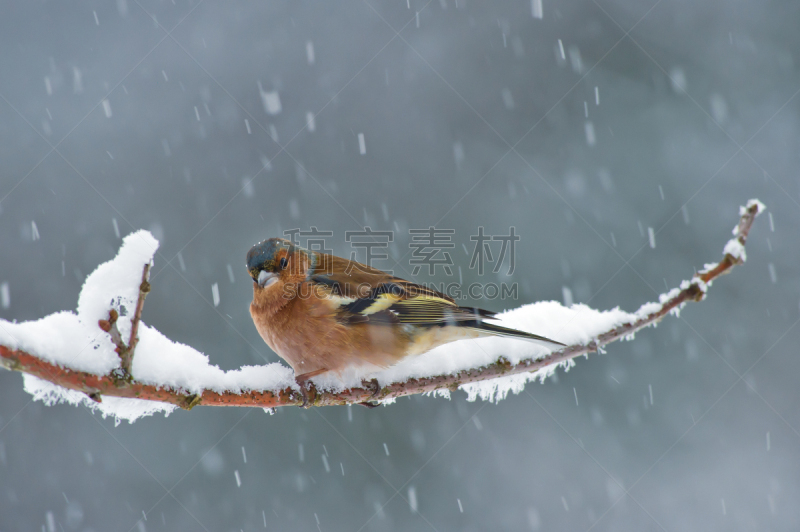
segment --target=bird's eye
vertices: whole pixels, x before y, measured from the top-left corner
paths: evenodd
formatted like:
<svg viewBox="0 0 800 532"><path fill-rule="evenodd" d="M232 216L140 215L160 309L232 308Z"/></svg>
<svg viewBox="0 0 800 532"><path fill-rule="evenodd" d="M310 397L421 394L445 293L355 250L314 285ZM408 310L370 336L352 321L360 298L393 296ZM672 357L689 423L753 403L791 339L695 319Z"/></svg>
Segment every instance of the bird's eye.
<svg viewBox="0 0 800 532"><path fill-rule="evenodd" d="M287 266L287 259L284 257L280 259L280 267L281 269L285 269Z"/></svg>

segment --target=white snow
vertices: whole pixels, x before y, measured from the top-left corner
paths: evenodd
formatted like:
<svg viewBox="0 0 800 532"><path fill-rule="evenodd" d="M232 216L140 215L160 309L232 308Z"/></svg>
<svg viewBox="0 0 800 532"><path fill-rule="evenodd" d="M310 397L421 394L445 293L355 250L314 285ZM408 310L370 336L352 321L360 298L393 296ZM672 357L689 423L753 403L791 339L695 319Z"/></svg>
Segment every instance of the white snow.
<svg viewBox="0 0 800 532"><path fill-rule="evenodd" d="M11 303L9 286L8 282L0 283L0 307L5 309L9 308Z"/></svg>
<svg viewBox="0 0 800 532"><path fill-rule="evenodd" d="M132 371L135 378L140 381L165 387L177 388L193 393L198 393L205 389L221 392L226 391L275 390L294 385L292 369L277 363L261 366L245 366L239 369L226 372L211 364L207 356L186 345L174 342L152 327L140 325L140 338L134 356Z"/></svg>
<svg viewBox="0 0 800 532"><path fill-rule="evenodd" d="M282 110L282 106L279 94L277 91L265 91L260 88L260 94L262 99L262 103L265 111L268 115L275 115L280 114Z"/></svg>
<svg viewBox="0 0 800 532"><path fill-rule="evenodd" d="M82 404L90 409L99 411L105 417L114 416L117 426L123 419L132 422L141 417L148 416L162 411L167 415L177 407L171 404L154 401L103 396L101 403L94 402L81 392L67 389L28 374L24 374L24 390L32 395L34 400L39 400L50 406L61 403L65 403L77 406Z"/></svg>
<svg viewBox="0 0 800 532"><path fill-rule="evenodd" d="M218 306L220 302L219 287L218 283L214 283L212 286L212 295L214 307Z"/></svg>
<svg viewBox="0 0 800 532"><path fill-rule="evenodd" d="M361 155L365 155L366 153L365 138L363 133L358 133L359 152Z"/></svg>
<svg viewBox="0 0 800 532"><path fill-rule="evenodd" d="M315 62L315 55L314 46L312 41L307 41L306 44L306 49L307 61L309 65L313 65Z"/></svg>
<svg viewBox="0 0 800 532"><path fill-rule="evenodd" d="M585 133L587 145L591 147L596 144L596 138L594 126L591 121L585 121Z"/></svg>
<svg viewBox="0 0 800 532"><path fill-rule="evenodd" d="M724 249L724 253L731 255L734 259L741 260L742 262L746 261L746 255L745 248L737 238L733 238L728 241Z"/></svg>
<svg viewBox="0 0 800 532"><path fill-rule="evenodd" d="M72 312L61 311L35 321L12 323L0 320L0 344L13 349L23 350L51 363L81 371L104 375L119 365L118 355L114 351L115 347L109 336L96 326L92 330Z"/></svg>
<svg viewBox="0 0 800 532"><path fill-rule="evenodd" d="M531 0L531 9L533 18L542 19L543 17L543 7L542 0Z"/></svg>

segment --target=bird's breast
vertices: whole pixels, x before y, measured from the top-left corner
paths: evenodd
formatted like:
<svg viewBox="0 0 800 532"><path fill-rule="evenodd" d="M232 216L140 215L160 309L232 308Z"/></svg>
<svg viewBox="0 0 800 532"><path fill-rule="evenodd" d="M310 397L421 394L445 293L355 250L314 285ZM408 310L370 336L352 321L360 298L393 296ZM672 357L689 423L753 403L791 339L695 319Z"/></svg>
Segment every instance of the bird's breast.
<svg viewBox="0 0 800 532"><path fill-rule="evenodd" d="M407 354L409 336L401 328L388 325L362 324L342 324L336 318L335 306L326 300L295 298L274 314L266 315L260 312L257 306L251 304L251 312L255 324L264 341L280 356L290 364L297 373L307 373L322 369L339 372L347 367L369 365L386 367L395 363Z"/></svg>

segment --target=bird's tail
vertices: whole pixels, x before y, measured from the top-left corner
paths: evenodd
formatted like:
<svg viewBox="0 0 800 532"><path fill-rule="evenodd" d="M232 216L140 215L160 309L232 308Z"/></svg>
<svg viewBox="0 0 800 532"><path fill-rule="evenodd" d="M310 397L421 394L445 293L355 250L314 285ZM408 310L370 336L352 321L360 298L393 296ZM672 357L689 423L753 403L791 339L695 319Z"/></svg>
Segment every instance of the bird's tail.
<svg viewBox="0 0 800 532"><path fill-rule="evenodd" d="M491 335L512 338L551 343L560 346L566 346L566 344L546 338L542 336L522 331L497 325L481 320L476 320L469 322L463 322L458 324L460 326L490 334Z"/></svg>

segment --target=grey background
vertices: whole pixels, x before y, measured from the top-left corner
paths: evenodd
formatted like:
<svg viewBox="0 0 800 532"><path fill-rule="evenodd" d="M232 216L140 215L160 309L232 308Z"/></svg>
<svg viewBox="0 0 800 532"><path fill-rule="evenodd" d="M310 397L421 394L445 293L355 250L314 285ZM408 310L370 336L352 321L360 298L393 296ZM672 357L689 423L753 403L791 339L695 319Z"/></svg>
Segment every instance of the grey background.
<svg viewBox="0 0 800 532"><path fill-rule="evenodd" d="M796 530L800 522L798 288L800 45L797 2L543 1L543 20L531 18L531 3L474 1L210 2L118 0L114 2L8 2L0 21L0 282L8 282L11 306L0 309L2 319L29 320L75 306L83 278L118 249L112 218L123 235L144 227L162 241L143 318L173 339L193 345L224 369L277 360L252 327L247 309L252 288L242 263L251 244L294 227L330 229L335 252L347 254L346 230L399 228L387 267L408 278L408 228L455 228L453 258L467 280L519 282L519 301L464 301L498 310L541 299L563 300L563 286L592 307L633 310L719 257L743 202L756 196L768 205L775 230L764 215L752 230L747 264L714 283L709 299L601 354L578 360L575 369L495 405L417 396L385 408L281 409L271 417L258 410L203 408L119 425L81 408L32 404L17 373L0 372L0 530L264 530L301 530ZM495 235L515 226L520 237L513 276L478 278L462 248L481 225ZM283 111L269 116L261 103L258 82L265 91L279 91ZM211 284L219 282L221 303L213 307ZM315 114L316 131L304 129L307 112ZM593 124L596 143L587 143L586 120ZM313 41L315 63L307 63L306 42ZM365 135L366 155L359 155L357 133ZM648 245L647 227L655 229L656 249ZM442 271L417 281L448 280Z"/></svg>

